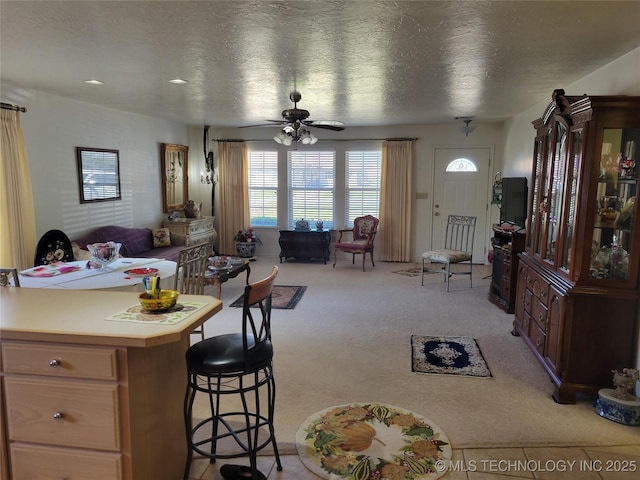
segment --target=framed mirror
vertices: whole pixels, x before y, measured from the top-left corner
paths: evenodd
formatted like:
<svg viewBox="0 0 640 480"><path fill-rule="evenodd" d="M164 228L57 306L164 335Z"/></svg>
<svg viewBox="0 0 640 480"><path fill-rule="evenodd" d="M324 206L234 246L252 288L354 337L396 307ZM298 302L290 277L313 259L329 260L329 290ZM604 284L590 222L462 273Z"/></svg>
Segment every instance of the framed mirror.
<svg viewBox="0 0 640 480"><path fill-rule="evenodd" d="M84 203L121 200L119 169L119 150L101 149L96 148L76 147L76 153L80 194L80 203Z"/></svg>
<svg viewBox="0 0 640 480"><path fill-rule="evenodd" d="M161 146L161 161L163 192L163 211L167 213L177 210L182 210L188 198L188 146L162 143Z"/></svg>

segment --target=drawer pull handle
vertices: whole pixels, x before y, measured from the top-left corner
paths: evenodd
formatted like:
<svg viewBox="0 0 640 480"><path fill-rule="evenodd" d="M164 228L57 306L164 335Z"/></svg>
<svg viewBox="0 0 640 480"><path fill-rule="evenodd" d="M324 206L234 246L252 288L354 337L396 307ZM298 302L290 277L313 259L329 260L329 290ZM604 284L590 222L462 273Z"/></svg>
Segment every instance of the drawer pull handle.
<svg viewBox="0 0 640 480"><path fill-rule="evenodd" d="M60 359L51 359L49 363L50 367L54 368L60 366L61 364L61 363Z"/></svg>
<svg viewBox="0 0 640 480"><path fill-rule="evenodd" d="M55 412L53 415L54 420L62 420L64 418L64 414L61 412Z"/></svg>
<svg viewBox="0 0 640 480"><path fill-rule="evenodd" d="M541 297L544 297L542 298L546 297L547 292L545 291L547 290L542 290L541 293Z"/></svg>
<svg viewBox="0 0 640 480"><path fill-rule="evenodd" d="M541 339L537 339L536 342L536 346L539 347L541 346Z"/></svg>

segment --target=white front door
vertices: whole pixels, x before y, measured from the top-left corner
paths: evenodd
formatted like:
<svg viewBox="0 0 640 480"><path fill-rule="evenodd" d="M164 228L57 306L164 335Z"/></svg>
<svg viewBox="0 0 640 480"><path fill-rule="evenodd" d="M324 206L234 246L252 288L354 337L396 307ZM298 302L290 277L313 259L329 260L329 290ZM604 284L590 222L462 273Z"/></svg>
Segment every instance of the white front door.
<svg viewBox="0 0 640 480"><path fill-rule="evenodd" d="M443 247L448 215L465 215L477 217L474 241L473 263L484 264L486 259L486 249L489 241L486 234L486 226L488 203L488 192L491 148L435 148L434 175L432 230L432 249ZM464 166L470 166L475 166L476 171L466 170ZM463 167L455 167L461 163ZM450 171L446 170L451 164Z"/></svg>

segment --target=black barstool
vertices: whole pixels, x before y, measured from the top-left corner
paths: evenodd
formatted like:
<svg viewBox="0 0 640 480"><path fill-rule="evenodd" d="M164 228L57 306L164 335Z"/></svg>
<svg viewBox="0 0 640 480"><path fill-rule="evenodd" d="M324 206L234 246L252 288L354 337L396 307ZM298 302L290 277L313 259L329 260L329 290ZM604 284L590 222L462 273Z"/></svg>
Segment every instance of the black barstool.
<svg viewBox="0 0 640 480"><path fill-rule="evenodd" d="M273 422L275 398L275 385L273 373L273 348L271 340L271 293L278 269L275 265L268 278L246 285L244 295L242 333L225 334L200 341L189 348L186 354L188 381L184 407L185 423L187 434L188 456L183 479L188 479L194 451L209 458L212 464L219 458L224 459L248 456L253 477L257 479L256 453L271 443L276 457L277 470L281 471L282 467L275 438ZM208 395L211 415L193 426L192 416L194 400L198 391ZM217 454L217 440L232 438L240 448L238 452ZM225 411L221 405L228 395L240 395L243 410ZM266 397L266 412L261 409L262 405L260 387L267 387L262 397ZM210 426L210 434L205 428Z"/></svg>

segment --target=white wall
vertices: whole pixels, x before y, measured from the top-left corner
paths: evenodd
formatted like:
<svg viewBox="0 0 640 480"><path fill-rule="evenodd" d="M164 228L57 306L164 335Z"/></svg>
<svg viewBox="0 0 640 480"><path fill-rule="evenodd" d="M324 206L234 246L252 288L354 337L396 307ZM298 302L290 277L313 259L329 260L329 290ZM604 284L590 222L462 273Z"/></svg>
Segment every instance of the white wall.
<svg viewBox="0 0 640 480"><path fill-rule="evenodd" d="M342 132L334 132L314 129L314 134L321 140L316 146L335 148L339 164L344 162L344 150L351 145L369 144L371 139L376 139L379 145L384 138L415 137L419 139L415 142L414 155L414 192L427 193L428 199L414 200L413 210L414 254L416 258L431 247L431 222L434 150L438 147L491 147L495 152L495 158L492 162L493 173L502 169L503 157L502 151L503 137L503 125L496 123L485 123L477 122L475 131L467 137L459 131L459 124L436 125L415 125L384 127L348 127ZM257 141L264 140L268 146L276 145L272 138L277 128L258 128L248 129L211 127L209 139L241 139ZM270 229L262 228L257 230L265 244L259 248L259 253L274 255L279 253L277 228ZM203 166L202 139L202 129L192 128L191 137L199 136L199 146L195 147ZM194 196L198 195L198 201L206 202L210 193L210 187L204 188L201 194L198 189L190 186L190 190ZM340 186L337 186L336 202L337 212L342 211L344 200L339 193ZM492 206L488 224L496 222L499 215L497 208ZM279 146L280 158L286 158L286 147ZM210 148L216 149L216 144L212 140ZM483 240L489 245L489 237Z"/></svg>
<svg viewBox="0 0 640 480"><path fill-rule="evenodd" d="M31 170L37 230L38 237L51 229L61 229L72 239L97 226L112 225L158 228L165 215L162 211L160 160L160 143L188 144L188 128L181 124L102 107L40 92L27 90L3 83L1 87L2 100L26 107L28 112L21 114L21 123ZM115 201L80 204L75 146L103 148L119 150L122 200Z"/></svg>
<svg viewBox="0 0 640 480"><path fill-rule="evenodd" d="M568 96L576 96L584 94L591 95L640 95L640 48L638 48L574 83L567 85L550 85L547 95L538 103L526 111L519 114L506 124L505 129L506 140L504 145L505 165L504 176L526 176L530 181L533 158L533 142L535 131L531 122L541 117L545 109L551 101L551 94L554 89L563 88Z"/></svg>

